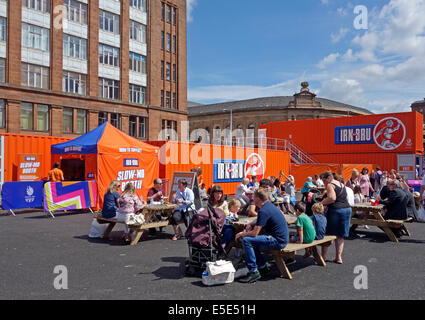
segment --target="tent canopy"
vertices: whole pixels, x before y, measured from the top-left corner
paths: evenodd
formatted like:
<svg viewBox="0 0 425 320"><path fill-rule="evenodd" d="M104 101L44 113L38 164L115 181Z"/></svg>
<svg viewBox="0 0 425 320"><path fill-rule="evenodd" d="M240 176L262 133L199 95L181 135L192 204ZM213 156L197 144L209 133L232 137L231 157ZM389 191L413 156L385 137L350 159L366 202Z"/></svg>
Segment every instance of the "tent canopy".
<svg viewBox="0 0 425 320"><path fill-rule="evenodd" d="M157 153L158 148L156 147L140 141L127 135L107 122L93 130L73 140L51 146L51 153L60 155L73 154L107 154L105 153L111 154L140 153L144 154Z"/></svg>

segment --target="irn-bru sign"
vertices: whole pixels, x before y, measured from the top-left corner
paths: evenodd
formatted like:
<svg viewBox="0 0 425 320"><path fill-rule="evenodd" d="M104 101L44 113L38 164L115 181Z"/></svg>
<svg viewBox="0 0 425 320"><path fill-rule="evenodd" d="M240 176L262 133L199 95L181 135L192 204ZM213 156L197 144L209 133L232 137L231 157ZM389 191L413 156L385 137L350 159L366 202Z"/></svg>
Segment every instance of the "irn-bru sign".
<svg viewBox="0 0 425 320"><path fill-rule="evenodd" d="M406 138L406 128L403 122L397 118L393 117L389 117L379 121L376 125L361 125L355 126L335 127L335 144L339 145L344 144L375 144L382 149L388 151L397 149L403 144Z"/></svg>
<svg viewBox="0 0 425 320"><path fill-rule="evenodd" d="M241 182L245 176L250 180L255 175L259 181L264 178L265 172L265 164L263 160L259 154L253 153L248 156L246 160L214 160L213 181L215 183L224 183Z"/></svg>

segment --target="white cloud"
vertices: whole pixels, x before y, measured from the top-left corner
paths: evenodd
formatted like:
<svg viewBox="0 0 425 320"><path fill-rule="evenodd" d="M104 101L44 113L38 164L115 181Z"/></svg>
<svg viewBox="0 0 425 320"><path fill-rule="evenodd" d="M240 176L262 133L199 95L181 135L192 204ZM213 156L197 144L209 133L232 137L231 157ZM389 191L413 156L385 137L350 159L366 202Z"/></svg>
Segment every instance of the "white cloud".
<svg viewBox="0 0 425 320"><path fill-rule="evenodd" d="M362 107L368 102L364 95L364 91L360 84L357 80L351 79L344 79L334 78L330 80L322 82L322 87L320 90L320 96L329 99L353 105Z"/></svg>
<svg viewBox="0 0 425 320"><path fill-rule="evenodd" d="M328 65L335 63L336 61L340 56L340 54L338 53L335 53L331 54L326 57L321 61L319 63L317 66L321 69L325 69Z"/></svg>
<svg viewBox="0 0 425 320"><path fill-rule="evenodd" d="M346 38L345 37L349 31L349 29L345 28L340 28L339 32L336 34L332 33L331 35L331 39L333 43L337 43L338 42L344 38Z"/></svg>
<svg viewBox="0 0 425 320"><path fill-rule="evenodd" d="M193 20L193 12L194 8L197 4L197 1L199 0L186 0L187 20L187 22L192 22Z"/></svg>

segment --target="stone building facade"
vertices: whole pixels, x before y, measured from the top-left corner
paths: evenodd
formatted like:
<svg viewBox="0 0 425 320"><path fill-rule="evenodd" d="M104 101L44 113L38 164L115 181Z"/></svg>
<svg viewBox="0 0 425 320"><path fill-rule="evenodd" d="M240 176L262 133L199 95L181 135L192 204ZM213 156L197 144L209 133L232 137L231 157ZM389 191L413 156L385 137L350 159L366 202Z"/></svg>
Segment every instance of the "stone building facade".
<svg viewBox="0 0 425 320"><path fill-rule="evenodd" d="M271 122L284 121L290 121L310 119L373 114L365 109L318 97L308 89L308 82L303 82L301 91L292 96L270 97L247 100L205 105L201 105L194 103L190 103L188 108L189 118L190 132L194 133L198 129L206 130L210 136L211 142L214 129L230 129L230 119L232 119L232 130L242 129L245 133L247 129L255 129L255 140L260 125ZM196 133L192 135L192 140L196 140Z"/></svg>
<svg viewBox="0 0 425 320"><path fill-rule="evenodd" d="M107 121L133 137L143 140L157 140L162 129L175 129L180 134L179 122L187 120L187 48L186 25L186 0L15 0L0 0L0 132L57 136L73 138L85 133Z"/></svg>

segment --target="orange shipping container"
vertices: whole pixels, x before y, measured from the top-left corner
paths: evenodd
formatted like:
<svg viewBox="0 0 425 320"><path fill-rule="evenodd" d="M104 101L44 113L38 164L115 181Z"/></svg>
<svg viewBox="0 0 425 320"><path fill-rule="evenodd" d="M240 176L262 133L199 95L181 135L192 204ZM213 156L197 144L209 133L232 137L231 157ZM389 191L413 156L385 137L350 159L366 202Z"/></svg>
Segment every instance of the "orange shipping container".
<svg viewBox="0 0 425 320"><path fill-rule="evenodd" d="M41 177L47 177L48 172L51 168L51 145L68 141L71 139L56 137L14 134L1 133L0 136L4 136L5 143L4 150L4 182L17 181L18 179L19 155L23 154L28 155L32 154L37 155L41 155Z"/></svg>
<svg viewBox="0 0 425 320"><path fill-rule="evenodd" d="M316 160L323 163L373 163L386 169L397 168L397 154L423 154L423 115L416 112L408 112L406 113L399 113L319 119L292 121L270 123L259 127L266 130L267 137L291 141L303 149Z"/></svg>
<svg viewBox="0 0 425 320"><path fill-rule="evenodd" d="M166 141L147 142L160 148L160 178L172 179L173 172L189 172L197 167L201 167L203 179L207 189L213 184L221 186L226 194L234 194L240 182L245 174L241 169L256 155L264 162L264 177L274 176L278 177L281 170L288 176L290 168L290 153L285 151L268 150L223 146ZM260 177L261 168L256 174Z"/></svg>

